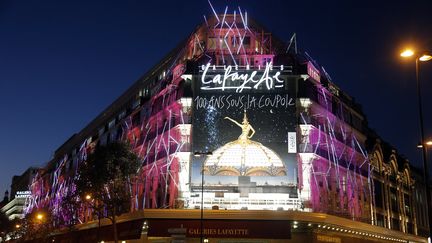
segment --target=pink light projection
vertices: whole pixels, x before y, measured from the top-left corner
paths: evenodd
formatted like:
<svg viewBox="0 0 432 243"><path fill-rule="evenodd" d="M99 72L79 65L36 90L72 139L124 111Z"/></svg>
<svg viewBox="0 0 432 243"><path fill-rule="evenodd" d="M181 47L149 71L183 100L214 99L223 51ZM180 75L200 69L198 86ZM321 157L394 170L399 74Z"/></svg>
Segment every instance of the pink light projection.
<svg viewBox="0 0 432 243"><path fill-rule="evenodd" d="M186 60L205 58L213 65L251 68L256 69L266 68L263 60L272 60L276 53L272 48L271 35L257 32L249 28L247 12L239 8L228 15L228 6L224 10L223 15L217 15L210 1L208 1L214 16L208 19L204 16L205 25L190 36L184 47L158 71L161 75L153 85L144 88L149 93L126 117L118 118L115 126L95 136L84 139L79 146L56 161L51 161L49 166L36 175L31 185L32 196L27 199L26 213L41 208L47 208L64 222L76 219L79 223L91 218L91 211L83 206L72 214L61 206L65 196L76 190L73 180L81 164L93 150L97 144L117 140L128 141L142 160L142 166L137 172L137 176L131 179L132 184L129 189L132 195L131 211L147 208L171 208L186 207L184 198L189 189L192 119L192 98L184 96L184 86L189 80L184 76L186 69ZM304 209L316 212L327 212L346 215L351 218L365 219L367 210L359 201L366 201L371 199L371 171L368 156L361 145L364 142L362 136L343 121L344 113L337 117L332 112L332 94L318 84L318 103L299 113L300 121L297 136L301 140L297 155L298 185L299 198L304 204ZM340 192L336 198L330 197L335 186Z"/></svg>
<svg viewBox="0 0 432 243"><path fill-rule="evenodd" d="M302 140L302 147L299 155L299 172L300 178L299 189L307 192L302 195L303 200L311 205L306 205L316 212L326 212L343 215L362 220L369 217L369 210L359 203L360 199L365 201L370 200L372 194L371 189L371 170L368 156L360 144L357 138L359 133L349 126L347 122L341 120L332 113L330 104L332 96L327 90L321 88L317 91L322 95L320 101L321 106L311 106L308 111L300 113L301 118ZM336 187L336 191L342 192L334 199L332 197L332 187ZM340 117L344 117L343 113ZM339 210L332 210L336 208Z"/></svg>

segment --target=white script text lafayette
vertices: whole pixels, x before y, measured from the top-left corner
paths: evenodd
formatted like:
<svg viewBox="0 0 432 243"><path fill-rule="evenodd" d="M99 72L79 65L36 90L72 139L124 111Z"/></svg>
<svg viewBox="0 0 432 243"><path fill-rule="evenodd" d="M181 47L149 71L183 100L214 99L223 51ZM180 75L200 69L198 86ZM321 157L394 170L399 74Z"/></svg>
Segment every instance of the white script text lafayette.
<svg viewBox="0 0 432 243"><path fill-rule="evenodd" d="M203 73L201 79L202 85L200 90L218 90L235 89L235 92L240 93L245 89L258 89L264 85L269 90L276 88L284 88L284 81L279 78L280 73L278 70L274 75L270 76L270 71L272 67L272 63L266 63L266 66L260 77L256 74L259 72L255 70L249 73L244 73L240 74L236 71L232 72L232 66L226 66L224 74L216 74L211 78L207 78L207 74L210 66L210 63L203 67ZM240 85L233 85L229 83L234 83Z"/></svg>

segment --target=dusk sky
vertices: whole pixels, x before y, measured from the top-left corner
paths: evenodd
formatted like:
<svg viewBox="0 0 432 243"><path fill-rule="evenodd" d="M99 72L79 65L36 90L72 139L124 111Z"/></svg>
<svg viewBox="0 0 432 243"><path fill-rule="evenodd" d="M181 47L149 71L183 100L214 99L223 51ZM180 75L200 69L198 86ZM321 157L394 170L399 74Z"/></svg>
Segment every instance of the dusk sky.
<svg viewBox="0 0 432 243"><path fill-rule="evenodd" d="M0 198L10 186L12 176L21 174L30 166L42 166L49 161L55 150L74 134L78 132L181 41L186 38L211 10L207 0L183 1L69 1L31 0L25 1L3 0L0 5ZM420 140L414 60L401 60L398 52L407 45L423 50L432 51L432 1L360 1L355 5L350 1L295 1L257 0L229 1L213 0L212 4L218 12L222 13L228 3L230 13L239 6L276 36L288 42L293 33L297 33L297 43L300 50L305 51L324 67L338 86L361 104L370 126L386 141L392 145L415 165L421 166L421 153L415 146ZM432 138L432 61L420 65L420 77L422 88L425 131L426 137Z"/></svg>

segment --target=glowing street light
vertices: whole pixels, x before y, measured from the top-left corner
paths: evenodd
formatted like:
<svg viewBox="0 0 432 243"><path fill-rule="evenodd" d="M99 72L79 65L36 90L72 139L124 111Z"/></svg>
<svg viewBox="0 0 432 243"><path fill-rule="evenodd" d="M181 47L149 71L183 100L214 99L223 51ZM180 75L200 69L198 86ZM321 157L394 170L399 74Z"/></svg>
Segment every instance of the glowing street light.
<svg viewBox="0 0 432 243"><path fill-rule="evenodd" d="M425 147L432 147L432 140L428 140L430 141L426 141L424 144L427 146ZM420 142L417 146L417 148L423 148L423 144L421 143Z"/></svg>
<svg viewBox="0 0 432 243"><path fill-rule="evenodd" d="M36 216L36 217L38 220L42 220L44 217L42 213L38 213Z"/></svg>
<svg viewBox="0 0 432 243"><path fill-rule="evenodd" d="M22 226L20 224L16 224L15 227L17 229L18 229Z"/></svg>
<svg viewBox="0 0 432 243"><path fill-rule="evenodd" d="M419 58L420 61L428 61L432 59L432 55L427 53L426 53L421 56Z"/></svg>
<svg viewBox="0 0 432 243"><path fill-rule="evenodd" d="M87 194L85 197L86 200L91 200L91 198L92 198L90 194Z"/></svg>
<svg viewBox="0 0 432 243"><path fill-rule="evenodd" d="M425 52L421 53L421 54L417 52L412 49L404 49L400 54L401 57L406 58L415 56L416 60L416 61L420 61L424 62L432 60L432 54L429 52Z"/></svg>
<svg viewBox="0 0 432 243"><path fill-rule="evenodd" d="M400 56L403 57L410 57L414 55L414 51L410 49L408 49L404 50L403 52L401 52Z"/></svg>
<svg viewBox="0 0 432 243"><path fill-rule="evenodd" d="M400 56L404 58L415 57L416 84L417 88L419 118L420 128L421 140L420 144L422 149L423 160L424 178L426 186L426 196L429 200L426 200L428 210L429 230L429 237L432 233L432 210L431 203L429 199L431 198L431 194L429 188L429 172L427 160L427 148L423 145L427 144L425 140L424 132L424 128L423 113L421 92L419 74L419 61L424 62L428 61L432 59L432 55L429 53L424 53L420 54L411 49L407 49L401 52Z"/></svg>

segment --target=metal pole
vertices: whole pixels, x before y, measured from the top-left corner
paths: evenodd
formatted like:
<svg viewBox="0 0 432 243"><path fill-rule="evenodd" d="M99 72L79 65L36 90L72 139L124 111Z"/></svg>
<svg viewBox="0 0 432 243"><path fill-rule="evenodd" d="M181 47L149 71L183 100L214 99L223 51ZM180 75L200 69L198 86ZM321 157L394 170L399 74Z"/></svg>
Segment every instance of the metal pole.
<svg viewBox="0 0 432 243"><path fill-rule="evenodd" d="M428 215L429 235L429 237L431 237L432 231L432 211L431 204L430 199L431 201L431 196L429 186L429 172L427 160L427 155L424 132L423 115L422 104L421 91L419 77L419 59L420 58L416 57L416 78L417 88L418 102L419 114L420 126L421 138L423 161L424 175L426 190L426 199Z"/></svg>
<svg viewBox="0 0 432 243"><path fill-rule="evenodd" d="M204 203L203 199L204 191L204 161L202 162L201 173L201 205L200 209L201 213L200 218L200 243L203 243L204 236L203 229L204 229L203 224L203 207Z"/></svg>

